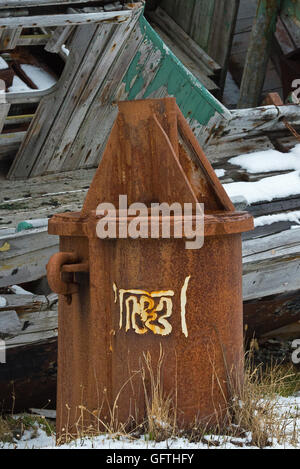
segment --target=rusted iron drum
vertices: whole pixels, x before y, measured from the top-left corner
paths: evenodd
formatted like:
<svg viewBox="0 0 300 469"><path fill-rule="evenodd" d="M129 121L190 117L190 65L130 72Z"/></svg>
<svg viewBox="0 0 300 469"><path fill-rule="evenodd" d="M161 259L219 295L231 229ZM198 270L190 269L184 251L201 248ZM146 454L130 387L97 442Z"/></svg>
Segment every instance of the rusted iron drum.
<svg viewBox="0 0 300 469"><path fill-rule="evenodd" d="M249 214L236 212L192 134L188 130L173 100L155 100L142 104L123 104L105 154L92 184L82 212L55 215L49 223L49 233L60 236L60 253L50 260L48 267L49 284L61 294L59 304L59 337L57 427L59 436L66 433L78 434L81 427L90 427L95 431L104 429L111 419L126 424L142 424L146 417L147 402L151 403L153 387L159 381L165 397L172 399L179 427L188 428L200 421L213 424L224 419L228 402L234 391L241 384L243 373L242 258L241 233L253 228L253 219ZM116 195L124 193L120 188L123 181L122 158L140 175L146 170L146 177L153 177L147 153L150 139L167 139L168 129L170 138L160 154L175 168L169 176L170 185L179 165L175 144L178 139L176 128L177 120L182 135L199 158L199 181L204 173L201 190L206 201L204 245L200 250L186 250L185 239L162 239L124 239L117 236L112 239L103 240L98 238L96 228L100 218L95 209L100 199L115 202ZM193 179L188 175L197 171L185 162L187 195L182 188L181 196L188 198L188 192L194 193ZM169 127L161 134L160 127L150 127L153 111L156 115L154 124L170 115ZM109 185L107 195L105 185L113 169L109 165L113 161L120 173L113 172L115 195ZM115 150L116 131L123 137L125 127L127 143ZM130 201L139 200L133 192L143 186L134 184L127 190ZM143 134L149 132L135 151L135 130ZM116 212L116 225L125 223L121 212ZM159 184L158 189L166 201L168 194L163 194L164 186ZM130 121L131 141L126 126L126 118ZM146 193L148 200L157 200L155 194ZM182 161L189 161L183 159L183 149L178 147ZM173 225L179 221L171 218Z"/></svg>
<svg viewBox="0 0 300 469"><path fill-rule="evenodd" d="M85 414L84 425L97 425L98 411L102 409L101 420L109 419L108 403L112 410L117 399L117 417L120 422L127 422L131 415L140 423L145 419L145 396L141 371L145 370L146 391L151 395L151 385L144 356L150 353L153 370L155 375L159 356L163 354L161 382L166 396L172 396L177 405L178 424L187 428L196 420L221 421L234 386L238 386L243 375L242 257L240 230L248 229L250 220L248 214L211 216L206 231L204 247L200 251L186 250L184 245L185 241L176 239L144 240L119 239L104 241L96 238L96 214L89 223L70 215L57 215L51 222L51 231L57 233L72 232L74 236L62 236L60 249L64 252L77 252L79 265L89 260L89 275L83 273L75 274L79 290L73 294L71 303L67 295L60 298L59 311L59 364L63 372L59 373L59 388L57 417L63 429L67 420L74 423L80 415L79 405L89 409L90 414ZM148 321L140 321L135 308L141 304ZM224 226L233 233L224 234Z"/></svg>

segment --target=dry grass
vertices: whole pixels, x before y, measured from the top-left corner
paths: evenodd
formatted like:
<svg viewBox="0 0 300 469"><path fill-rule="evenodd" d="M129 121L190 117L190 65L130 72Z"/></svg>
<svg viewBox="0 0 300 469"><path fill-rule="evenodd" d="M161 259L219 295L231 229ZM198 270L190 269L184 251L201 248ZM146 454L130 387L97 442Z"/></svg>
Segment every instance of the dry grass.
<svg viewBox="0 0 300 469"><path fill-rule="evenodd" d="M299 426L300 410L286 408L282 410L278 401L279 396L288 397L300 390L300 376L293 367L288 367L276 364L266 368L262 366L254 366L251 357L247 357L245 368L245 378L241 389L233 389L233 384L229 383L233 397L225 412L225 418L216 425L210 425L209 421L204 422L195 422L190 428L183 431L177 427L176 389L173 396L165 395L161 378L164 355L161 349L158 362L154 370L150 353L144 354L144 360L140 372L143 381L146 407L146 416L143 424L137 425L133 416L123 425L118 419L118 401L121 393L128 383L123 386L116 399L107 419L100 418L102 410L95 416L98 426L98 432L93 428L83 430L81 423L84 419L84 414L79 418L77 429L79 434L82 438L105 432L115 438L124 436L134 439L142 436L147 440L159 442L175 438L185 438L194 443L203 443L209 446L220 446L224 440L239 446L247 445L262 448L272 446L273 443L295 445L299 444ZM214 382L218 385L219 379L215 377ZM89 412L84 407L81 412Z"/></svg>
<svg viewBox="0 0 300 469"><path fill-rule="evenodd" d="M123 437L134 439L142 437L146 440L163 441L174 438L185 438L194 443L200 442L212 446L221 446L225 440L239 446L254 446L260 448L271 446L275 442L282 445L299 445L300 440L299 429L300 409L281 407L278 401L278 396L288 397L300 390L300 375L294 368L280 365L273 365L266 368L254 365L250 355L246 358L245 375L244 382L240 389L234 389L233 384L229 383L233 397L225 411L226 417L216 425L212 426L208 423L196 422L190 428L183 431L177 427L177 394L175 388L172 396L165 394L161 377L164 355L161 349L159 360L154 369L149 352L144 355L140 371L135 374L120 390L112 407L109 407L107 394L105 390L102 401L97 411L91 412L84 406L80 406L76 429L77 438L81 439L90 438L100 434L110 435L112 438L119 439ZM137 424L133 416L126 422L120 422L118 415L118 404L122 393L128 384L132 385L131 381L137 377L142 380L144 389L146 408L145 422ZM21 432L13 419L0 419L0 441L11 441L15 436L14 431ZM74 440L74 431L70 432L68 424L58 444ZM91 422L90 426L86 427L87 416ZM30 421L22 429L30 427ZM218 380L216 376L214 380L217 386ZM107 409L105 416L103 408ZM11 421L16 426L14 430Z"/></svg>
<svg viewBox="0 0 300 469"><path fill-rule="evenodd" d="M42 417L34 416L25 414L20 416L7 415L0 418L0 443L9 443L14 444L16 441L21 439L25 432L29 430L31 438L35 438L38 433L38 429L40 428L44 430L48 436L53 436L55 433L55 428L51 422Z"/></svg>
<svg viewBox="0 0 300 469"><path fill-rule="evenodd" d="M146 417L143 429L150 440L159 441L164 441L169 438L176 436L177 432L176 421L177 419L176 390L174 390L176 396L165 395L161 378L161 374L164 358L163 352L161 347L158 363L157 363L156 370L153 370L152 362L150 353L144 354L145 367L142 368L142 375L145 398L146 406ZM150 396L147 390L146 381L146 376L149 375L150 387Z"/></svg>
<svg viewBox="0 0 300 469"><path fill-rule="evenodd" d="M216 434L226 435L234 439L248 437L248 445L260 448L271 446L275 443L282 445L288 444L296 446L300 441L299 429L300 409L296 409L292 406L281 406L280 397L288 397L300 390L300 376L293 366L289 367L277 364L266 367L262 365L254 366L251 354L246 359L244 382L240 389L231 389L233 398L227 409L225 421L220 423L215 430Z"/></svg>

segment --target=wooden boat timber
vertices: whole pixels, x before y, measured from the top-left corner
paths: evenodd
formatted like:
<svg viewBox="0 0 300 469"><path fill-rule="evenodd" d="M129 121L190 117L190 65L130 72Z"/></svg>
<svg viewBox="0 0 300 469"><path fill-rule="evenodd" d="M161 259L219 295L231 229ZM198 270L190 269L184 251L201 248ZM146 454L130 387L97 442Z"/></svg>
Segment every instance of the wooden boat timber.
<svg viewBox="0 0 300 469"><path fill-rule="evenodd" d="M49 398L54 403L56 384L57 299L52 296L9 294L7 288L16 284L25 286L44 277L46 264L51 254L58 250L58 239L47 234L47 218L59 212L80 210L116 114L116 100L162 96L169 93L175 95L181 108L215 169L227 171L220 179L225 184L236 181L253 181L263 179L267 174L251 174L229 163L230 158L241 154L273 148L287 151L299 142L285 125L286 120L296 131L300 128L299 106L266 106L247 110L229 111L185 68L145 20L141 7L137 4L131 16L130 30L124 39L122 25L108 25L115 30L109 42L99 55L89 51L88 60L84 58L88 49L78 49L86 32L82 26L71 25L75 28L70 36L70 55L64 58L66 65L57 85L51 90L9 97L2 119L3 129L11 116L7 115L11 105L34 102L39 105L30 118L30 126L18 139L10 153L2 153L7 161L13 159L7 179L2 175L0 205L0 296L5 298L7 304L0 306L0 333L9 319L13 329L2 335L7 344L8 367L0 367L0 400L6 410L12 406L12 395L16 400L14 408L43 407ZM300 232L295 221L284 221L257 228L243 239L243 279L245 327L248 335L260 337L269 332L300 320ZM238 207L248 210L257 218L269 214L300 210L300 183L299 193L287 198L261 202L248 206L242 201L234 200ZM61 54L61 46L67 39L58 27L47 36L47 43ZM169 74L160 73L167 65L177 78L176 85L172 90L168 86ZM223 68L212 60L213 67L206 78L213 81ZM42 220L37 228L22 230L20 222ZM208 59L195 44L193 51L200 62ZM115 54L110 54L111 47L118 41L123 44ZM100 29L90 36L90 40L101 42ZM181 93L179 76L186 85L185 92ZM155 28L165 31L164 26L156 19ZM84 70L83 78L74 84L74 80ZM34 0L25 0L27 7L34 5ZM99 76L99 70L105 68L109 72ZM58 103L53 115L53 102ZM46 42L46 37L34 41ZM270 175L282 174L279 170ZM77 68L74 75L74 60Z"/></svg>

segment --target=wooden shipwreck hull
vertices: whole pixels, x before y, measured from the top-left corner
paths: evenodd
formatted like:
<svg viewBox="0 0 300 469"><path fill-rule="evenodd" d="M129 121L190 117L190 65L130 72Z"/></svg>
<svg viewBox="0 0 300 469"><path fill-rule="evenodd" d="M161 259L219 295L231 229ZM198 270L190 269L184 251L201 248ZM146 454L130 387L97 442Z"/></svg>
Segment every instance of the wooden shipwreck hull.
<svg viewBox="0 0 300 469"><path fill-rule="evenodd" d="M42 295L25 295L7 290L12 285L21 285L30 290L29 282L37 282L45 276L45 267L50 256L58 250L58 239L47 234L47 219L56 213L80 210L116 115L118 100L152 98L173 95L224 185L239 182L256 182L270 176L284 175L287 171L274 171L270 173L251 173L229 161L232 157L261 150L276 149L286 153L299 142L286 126L286 122L299 132L300 126L300 113L297 105L279 106L271 105L249 110L229 111L210 93L219 94L229 52L226 47L213 59L213 37L207 32L206 42L212 48L205 51L192 28L188 35L188 47L182 47L187 34L181 25L173 26L169 0L160 3L166 10L148 14L153 29L143 15L143 5L97 2L97 7L83 7L84 1L8 1L0 5L0 23L7 21L1 10L22 6L26 11L10 19L9 28L0 38L13 50L26 47L29 52L38 47L51 53L61 61L61 71L56 69L57 83L49 89L6 93L6 101L0 104L0 169L0 250L0 338L7 344L7 365L0 365L0 402L5 409L49 406L54 409L56 381L57 299L47 292ZM245 332L248 337L262 337L269 332L300 321L300 231L297 220L282 220L259 226L243 238L243 277ZM300 210L300 177L299 192L287 197L264 200L250 204L241 198L233 200L237 207L250 211L256 219L273 214L278 215ZM225 12L233 23L238 2L231 1L232 10ZM40 18L40 28L30 29L36 16L47 16L48 20ZM44 9L54 3L60 7L49 15ZM168 34L169 25L176 29L176 35ZM42 8L38 15L35 9L38 2ZM223 43L230 46L230 36Z"/></svg>

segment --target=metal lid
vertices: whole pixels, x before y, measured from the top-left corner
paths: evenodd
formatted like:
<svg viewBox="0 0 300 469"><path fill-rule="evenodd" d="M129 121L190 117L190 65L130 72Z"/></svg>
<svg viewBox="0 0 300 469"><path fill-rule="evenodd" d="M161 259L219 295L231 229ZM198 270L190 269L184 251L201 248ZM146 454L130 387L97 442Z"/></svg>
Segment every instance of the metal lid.
<svg viewBox="0 0 300 469"><path fill-rule="evenodd" d="M119 209L119 195L126 195L128 206L135 203L142 203L150 210L152 204L191 204L204 203L205 236L215 236L238 233L253 229L253 219L248 213L235 211L234 207L187 122L176 104L175 98L164 98L164 99L133 101L119 103L119 111L100 164L92 182L80 214L55 215L49 223L49 232L53 234L96 237L95 223L99 220L96 211L99 204L108 203ZM116 210L116 223L123 223L122 214ZM178 218L171 217L172 223L178 222ZM144 220L149 223L150 212Z"/></svg>

